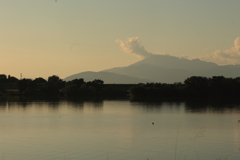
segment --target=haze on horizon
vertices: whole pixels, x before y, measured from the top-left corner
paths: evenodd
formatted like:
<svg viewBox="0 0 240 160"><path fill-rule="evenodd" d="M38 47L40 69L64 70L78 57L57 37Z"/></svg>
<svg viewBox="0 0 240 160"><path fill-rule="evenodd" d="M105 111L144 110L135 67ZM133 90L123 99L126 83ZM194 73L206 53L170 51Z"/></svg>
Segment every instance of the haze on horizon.
<svg viewBox="0 0 240 160"><path fill-rule="evenodd" d="M239 17L240 13L239 7L240 1L231 0L227 1L223 0L211 1L204 0L200 1L195 0L191 1L184 0L180 1L174 0L151 0L147 1L141 0L130 0L126 1L106 0L102 1L96 0L89 1L85 0L81 1L77 0L46 0L40 1L23 0L19 1L11 0L2 0L0 3L0 17L1 21L0 38L1 74L9 74L18 78L22 72L24 78L32 78L41 77L46 78L52 75L58 75L61 79L73 74L85 71L99 71L115 67L120 67L127 66L154 54L163 54L190 59L198 58L205 61L216 63L220 65L235 64L240 64L240 21Z"/></svg>

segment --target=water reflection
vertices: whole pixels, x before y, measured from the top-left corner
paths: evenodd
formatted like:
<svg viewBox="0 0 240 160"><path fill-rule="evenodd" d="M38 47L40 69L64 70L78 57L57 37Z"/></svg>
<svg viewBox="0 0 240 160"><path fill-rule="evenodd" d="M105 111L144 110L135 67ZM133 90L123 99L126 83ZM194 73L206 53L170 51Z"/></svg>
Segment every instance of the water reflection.
<svg viewBox="0 0 240 160"><path fill-rule="evenodd" d="M220 99L222 100L214 99L196 99L178 100L164 99L166 100L161 100L155 101L157 100L152 101L148 100L149 101L131 101L131 106L138 108L140 108L145 111L148 112L153 112L165 110L164 111L178 112L178 113L183 111L187 113L209 113L207 112L218 113L233 112L240 113L240 101L235 99L231 100L227 99Z"/></svg>
<svg viewBox="0 0 240 160"><path fill-rule="evenodd" d="M38 110L40 110L47 107L50 110L54 112L54 111L58 111L59 109L64 107L71 108L71 110L75 110L75 111L84 109L84 106L87 106L93 108L93 109L98 111L102 109L103 107L103 100L99 99L87 99L87 100L72 98L73 99L47 98L32 98L16 97L12 97L8 98L4 97L1 97L0 100L0 110L3 111L7 111L14 110L18 109L23 111L28 109L30 108L34 108Z"/></svg>
<svg viewBox="0 0 240 160"><path fill-rule="evenodd" d="M223 113L227 112L232 113L240 113L240 101L235 99L236 100L229 100L223 99L219 100L213 99L189 99L185 100L161 99L163 100L153 101L150 100L146 101L129 101L130 105L135 109L139 110L140 109L144 112L150 113L157 112L163 112L182 113L180 112L189 113ZM20 109L23 111L33 107L38 110L40 110L44 107L49 109L50 111L55 112L59 111L60 108L65 107L71 108L72 110L79 111L83 111L85 107L91 108L95 111L99 111L103 110L104 103L103 99L86 99L72 98L68 99L58 98L37 98L15 97L0 97L0 111L8 111L16 109ZM127 102L129 100L123 100Z"/></svg>
<svg viewBox="0 0 240 160"><path fill-rule="evenodd" d="M148 113L157 112L170 112L179 113L184 111L185 109L185 104L184 102L176 101L178 102L172 101L164 101L152 102L148 101L146 102L131 102L131 106L132 106L139 109L140 108L145 112L150 112Z"/></svg>
<svg viewBox="0 0 240 160"><path fill-rule="evenodd" d="M236 159L240 142L239 131L239 114L233 115L227 112L233 112L239 109L239 103L226 103L214 102L215 106L212 102L193 100L184 101L132 102L125 100L104 100L95 99L91 100L75 99L36 99L12 98L0 100L1 126L0 134L2 146L0 149L7 153L6 159L27 159L21 155L27 155L32 159L47 159L41 155L52 157L48 159L64 159L64 157L56 157L65 152L68 159L104 159L104 153L111 153L111 159L117 159L119 155L123 155L122 159L145 159L142 157L151 157L148 159L173 159L175 152L178 158L187 154L187 159L197 159L193 151L197 151L201 159L216 159L216 156L222 159L226 158L222 153L231 155L232 159ZM39 154L37 158L29 156L28 153ZM213 114L213 112L223 112L225 109L226 113L220 114ZM176 152L173 149L177 146ZM176 145L176 139L178 140Z"/></svg>
<svg viewBox="0 0 240 160"><path fill-rule="evenodd" d="M210 112L217 113L234 112L240 112L240 101L235 99L231 100L223 99L216 100L218 99L190 99L185 102L186 108L186 112L191 112L191 113L195 112L202 113L206 113Z"/></svg>

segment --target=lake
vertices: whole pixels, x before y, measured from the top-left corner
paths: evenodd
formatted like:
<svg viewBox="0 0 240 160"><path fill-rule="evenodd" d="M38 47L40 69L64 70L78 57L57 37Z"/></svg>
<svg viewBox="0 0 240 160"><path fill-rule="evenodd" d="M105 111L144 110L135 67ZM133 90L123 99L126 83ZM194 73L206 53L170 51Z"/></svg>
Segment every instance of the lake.
<svg viewBox="0 0 240 160"><path fill-rule="evenodd" d="M229 104L200 102L173 102L169 101L165 102L131 102L128 100L100 100L90 101L68 100L16 100L1 100L0 105L0 159L7 160L17 160L21 159L28 160L73 160L77 159L86 160L189 160L214 160L218 159L225 160L240 160L240 104L233 103Z"/></svg>

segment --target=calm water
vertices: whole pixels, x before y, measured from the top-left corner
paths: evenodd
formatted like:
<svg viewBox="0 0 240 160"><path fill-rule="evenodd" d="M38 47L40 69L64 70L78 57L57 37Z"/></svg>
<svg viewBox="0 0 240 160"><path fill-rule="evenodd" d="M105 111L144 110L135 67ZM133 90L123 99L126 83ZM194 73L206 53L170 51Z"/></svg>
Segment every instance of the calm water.
<svg viewBox="0 0 240 160"><path fill-rule="evenodd" d="M67 159L92 160L185 160L214 160L219 159L223 160L227 159L236 160L240 160L240 122L240 105L232 104L225 105L219 104L174 102L156 103L145 103L115 100L95 101L45 101L41 101L21 102L17 101L13 102L5 101L0 102L0 159L9 160L17 160L21 159L28 160L63 160Z"/></svg>

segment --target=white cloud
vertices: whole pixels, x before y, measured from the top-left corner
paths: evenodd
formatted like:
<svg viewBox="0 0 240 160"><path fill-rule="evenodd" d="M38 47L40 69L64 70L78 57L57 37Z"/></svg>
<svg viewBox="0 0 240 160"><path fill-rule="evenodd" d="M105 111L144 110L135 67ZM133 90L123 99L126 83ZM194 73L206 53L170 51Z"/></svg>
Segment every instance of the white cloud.
<svg viewBox="0 0 240 160"><path fill-rule="evenodd" d="M237 37L234 42L234 46L231 48L223 51L219 50L216 51L212 53L202 57L200 59L205 61L212 62L216 63L220 65L236 64L240 64L240 37Z"/></svg>
<svg viewBox="0 0 240 160"><path fill-rule="evenodd" d="M240 51L240 37L238 37L234 42L235 47L238 51L239 53Z"/></svg>
<svg viewBox="0 0 240 160"><path fill-rule="evenodd" d="M215 63L219 65L227 65L232 64L230 65L240 64L240 37L237 37L234 42L234 44L232 48L225 50L218 50L212 53L205 55L201 57L190 58L190 57L182 55L177 58L185 59L189 59L189 60L198 58L199 59L204 61L211 62ZM149 53L140 42L138 37L134 37L130 38L127 38L126 42L118 39L115 42L119 43L120 46L125 53L127 53L135 55L140 58L144 58L153 55L150 51ZM171 56L171 55L161 52L157 52L156 55L162 55Z"/></svg>
<svg viewBox="0 0 240 160"><path fill-rule="evenodd" d="M127 53L135 55L139 57L139 58L143 58L153 55L153 54L147 51L144 47L144 46L141 45L138 37L133 37L131 38L127 38L127 41L124 41L117 39L115 42L119 43L120 46L125 53Z"/></svg>

